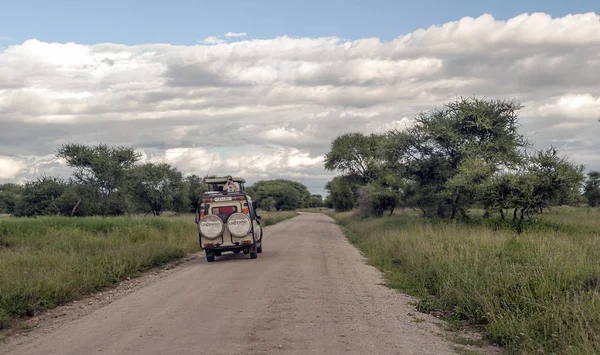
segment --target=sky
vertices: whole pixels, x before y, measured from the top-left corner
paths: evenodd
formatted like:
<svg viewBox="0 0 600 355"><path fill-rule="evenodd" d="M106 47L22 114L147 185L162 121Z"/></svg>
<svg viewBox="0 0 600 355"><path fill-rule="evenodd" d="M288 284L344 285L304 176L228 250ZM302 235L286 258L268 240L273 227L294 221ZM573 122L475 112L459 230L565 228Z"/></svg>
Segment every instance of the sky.
<svg viewBox="0 0 600 355"><path fill-rule="evenodd" d="M73 0L20 0L16 1L5 1L0 7L0 36L12 43L20 43L33 37L43 41L72 42L89 45L106 42L132 45L150 43L168 43L176 45L192 45L205 38L229 32L246 33L253 38L270 38L286 35L294 37L314 37L333 36L352 40L361 38L376 37L386 41L421 28L457 20L466 16L477 17L488 12L501 21L524 13L543 12L559 17L575 13L598 12L600 5L596 0L563 1L559 0L506 0L502 1L460 0L449 1L427 0L412 1L398 0L326 0L250 0L246 1L222 0L208 1L186 0L147 0L143 2L124 0L85 1Z"/></svg>
<svg viewBox="0 0 600 355"><path fill-rule="evenodd" d="M304 182L313 193L324 193L323 186L334 174L323 169L323 158L333 138L345 132L379 132L408 126L418 112L435 108L462 95L517 100L525 106L521 112L522 131L542 150L552 144L565 155L590 169L600 169L599 143L600 89L600 4L596 1L444 1L353 1L144 1L17 1L0 3L0 182L25 182L43 173L68 177L70 170L52 156L57 147L65 142L126 144L143 152L143 161L170 162L185 173L244 174L250 183L258 179L287 178Z"/></svg>

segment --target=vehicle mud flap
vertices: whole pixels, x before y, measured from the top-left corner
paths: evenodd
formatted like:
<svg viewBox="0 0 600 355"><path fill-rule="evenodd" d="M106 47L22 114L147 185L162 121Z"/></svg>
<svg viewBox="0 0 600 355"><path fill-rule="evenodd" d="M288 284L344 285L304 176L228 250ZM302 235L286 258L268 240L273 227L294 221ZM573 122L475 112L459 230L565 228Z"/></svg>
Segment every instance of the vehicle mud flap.
<svg viewBox="0 0 600 355"><path fill-rule="evenodd" d="M261 227L260 236L260 244L261 245L257 246L257 253L262 253L263 237L264 230Z"/></svg>
<svg viewBox="0 0 600 355"><path fill-rule="evenodd" d="M257 259L258 255L258 245L254 236L254 233L253 236L253 240L254 242L250 249L250 258L253 259Z"/></svg>

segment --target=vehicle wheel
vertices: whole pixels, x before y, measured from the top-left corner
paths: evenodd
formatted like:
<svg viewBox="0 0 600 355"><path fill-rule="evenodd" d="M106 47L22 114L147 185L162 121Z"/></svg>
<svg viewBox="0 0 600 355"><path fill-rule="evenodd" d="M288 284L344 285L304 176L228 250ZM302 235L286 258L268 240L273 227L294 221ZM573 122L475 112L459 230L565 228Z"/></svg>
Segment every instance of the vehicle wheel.
<svg viewBox="0 0 600 355"><path fill-rule="evenodd" d="M206 258L207 262L213 262L215 260L215 256L212 252L206 251Z"/></svg>
<svg viewBox="0 0 600 355"><path fill-rule="evenodd" d="M261 242L260 246L257 247L257 253L262 253L262 242Z"/></svg>
<svg viewBox="0 0 600 355"><path fill-rule="evenodd" d="M258 255L257 252L250 252L250 255L251 259L257 259Z"/></svg>

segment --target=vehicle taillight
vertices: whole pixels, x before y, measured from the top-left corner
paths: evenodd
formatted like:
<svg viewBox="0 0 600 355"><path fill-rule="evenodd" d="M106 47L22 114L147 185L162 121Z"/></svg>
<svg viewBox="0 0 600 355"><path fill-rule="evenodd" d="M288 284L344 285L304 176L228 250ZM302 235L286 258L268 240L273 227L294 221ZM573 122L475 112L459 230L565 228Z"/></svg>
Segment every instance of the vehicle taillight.
<svg viewBox="0 0 600 355"><path fill-rule="evenodd" d="M200 213L200 217L204 217L205 213L204 210L201 210Z"/></svg>
<svg viewBox="0 0 600 355"><path fill-rule="evenodd" d="M243 208L242 210L242 214L243 213L247 215L249 214L249 210L247 208Z"/></svg>

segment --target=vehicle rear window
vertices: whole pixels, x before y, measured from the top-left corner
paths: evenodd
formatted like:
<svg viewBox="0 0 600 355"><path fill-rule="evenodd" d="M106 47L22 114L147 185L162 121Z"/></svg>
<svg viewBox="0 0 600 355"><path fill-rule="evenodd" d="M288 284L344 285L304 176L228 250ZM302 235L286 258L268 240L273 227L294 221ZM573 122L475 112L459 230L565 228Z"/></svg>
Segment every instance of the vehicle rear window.
<svg viewBox="0 0 600 355"><path fill-rule="evenodd" d="M224 206L220 207L213 207L212 210L212 214L217 215L224 221L226 221L230 215L237 212L237 206Z"/></svg>

